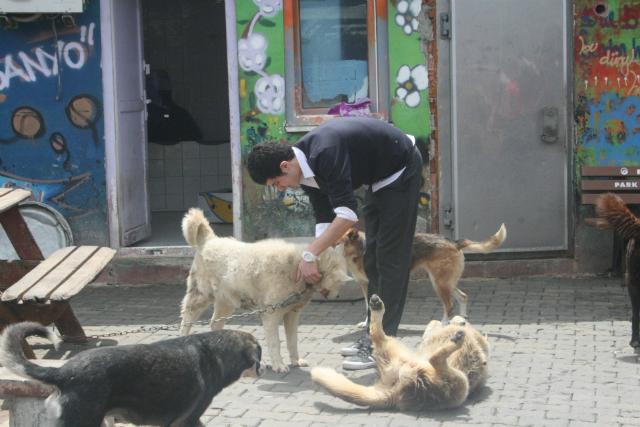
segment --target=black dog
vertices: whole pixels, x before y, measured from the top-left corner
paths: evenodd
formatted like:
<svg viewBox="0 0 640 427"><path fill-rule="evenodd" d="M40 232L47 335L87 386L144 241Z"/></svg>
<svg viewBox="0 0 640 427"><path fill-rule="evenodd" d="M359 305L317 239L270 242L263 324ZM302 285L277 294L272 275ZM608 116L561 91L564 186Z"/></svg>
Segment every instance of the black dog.
<svg viewBox="0 0 640 427"><path fill-rule="evenodd" d="M616 232L620 234L624 240L628 240L626 251L626 269L625 280L631 300L632 308L632 334L630 344L634 349L636 353L640 353L640 336L639 332L640 316L640 221L629 209L619 197L611 193L608 193L601 196L597 201L596 206L596 210L599 215L607 220L608 223L615 228Z"/></svg>
<svg viewBox="0 0 640 427"><path fill-rule="evenodd" d="M47 399L46 406L50 425L58 427L100 427L105 416L111 415L133 424L179 427L203 426L199 419L211 402L214 396L241 377L261 377L267 366L261 360L261 346L251 334L238 331L224 330L193 335L146 344L99 348L80 353L59 368L41 367L26 359L21 344L24 338L35 335L49 339L57 346L59 338L36 322L23 322L7 327L0 339L0 363L14 373L55 386L57 390Z"/></svg>

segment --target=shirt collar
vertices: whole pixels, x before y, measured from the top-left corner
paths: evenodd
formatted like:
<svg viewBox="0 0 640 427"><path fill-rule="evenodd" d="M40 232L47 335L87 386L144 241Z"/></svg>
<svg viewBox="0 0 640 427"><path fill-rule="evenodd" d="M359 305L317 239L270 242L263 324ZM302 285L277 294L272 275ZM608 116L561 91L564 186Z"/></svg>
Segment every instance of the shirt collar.
<svg viewBox="0 0 640 427"><path fill-rule="evenodd" d="M305 154L301 150L296 147L292 147L295 155L300 167L304 177L308 179L316 176L310 168Z"/></svg>

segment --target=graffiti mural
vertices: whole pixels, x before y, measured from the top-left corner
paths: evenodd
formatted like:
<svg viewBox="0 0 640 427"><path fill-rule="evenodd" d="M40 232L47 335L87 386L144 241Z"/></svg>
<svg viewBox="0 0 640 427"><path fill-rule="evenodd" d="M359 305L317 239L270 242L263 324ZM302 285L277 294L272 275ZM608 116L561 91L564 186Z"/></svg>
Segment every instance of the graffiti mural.
<svg viewBox="0 0 640 427"><path fill-rule="evenodd" d="M640 39L637 34L640 21L640 3L629 0L589 2L575 1L576 21L574 40L575 78L575 118L577 126L576 173L579 174L579 167L585 165L637 165L640 159Z"/></svg>
<svg viewBox="0 0 640 427"><path fill-rule="evenodd" d="M62 214L70 224L76 243L108 245L106 209L105 158L103 121L99 2L90 2L85 12L76 16L76 27L66 29L59 18L43 16L36 21L22 24L16 29L0 30L2 41L0 45L0 186L25 188L32 193L31 199L48 204Z"/></svg>
<svg viewBox="0 0 640 427"><path fill-rule="evenodd" d="M305 133L287 133L284 128L285 116L285 87L283 77L285 73L283 0L236 0L239 74L239 92L241 123L241 143L243 156L256 144L268 140L274 139L291 145ZM428 98L428 75L421 49L421 37L417 20L422 8L420 0L378 0L381 6L387 7L388 16L394 20L388 25L389 39L389 92L391 96L391 113L394 125L415 137L425 162L423 191L421 195L420 215L425 218L430 217L429 172L430 116ZM278 237L313 236L315 231L313 215L308 199L300 189L288 189L282 192L254 184L244 169L243 174L243 234L247 240ZM361 208L362 194L358 192L359 203Z"/></svg>

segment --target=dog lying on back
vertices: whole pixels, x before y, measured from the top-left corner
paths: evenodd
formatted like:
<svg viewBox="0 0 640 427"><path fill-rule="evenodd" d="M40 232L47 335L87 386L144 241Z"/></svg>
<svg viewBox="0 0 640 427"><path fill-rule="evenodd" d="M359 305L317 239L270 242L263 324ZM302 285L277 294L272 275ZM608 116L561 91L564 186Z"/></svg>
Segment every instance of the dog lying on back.
<svg viewBox="0 0 640 427"><path fill-rule="evenodd" d="M217 238L200 209L191 208L185 216L182 223L183 234L188 243L197 250L187 281L187 291L182 303L182 320L181 335L188 335L190 328L189 324L195 322L209 305L214 304L214 313L210 325L212 330L223 329L224 322L215 320L229 316L237 309L253 311L281 302L293 293L305 291L307 286L303 280L296 282L297 268L306 245L295 245L279 239L269 239L254 243L244 243L231 238ZM289 355L293 366L308 366L308 362L299 357L297 345L297 330L300 313L310 302L314 291L325 293L329 299L337 297L339 288L351 279L348 275L342 245L326 250L317 257L318 270L323 276L298 302L269 314L261 314L273 370L286 373L290 369L283 363L280 352L280 341L278 331L279 322L283 318Z"/></svg>
<svg viewBox="0 0 640 427"><path fill-rule="evenodd" d="M596 203L596 210L599 216L603 217L623 238L628 241L625 254L626 258L626 263L625 280L630 297L632 306L632 331L630 344L636 353L640 353L640 257L640 221L629 209L619 197L612 193L608 193L601 196Z"/></svg>
<svg viewBox="0 0 640 427"><path fill-rule="evenodd" d="M496 234L483 242L476 242L464 239L453 242L440 235L418 233L414 237L411 266L411 273L422 268L426 269L434 289L444 305L444 315L441 323L447 323L453 315L453 309L452 296L459 303L459 316L466 317L467 295L458 289L458 282L464 270L464 258L463 249L481 253L490 253L501 245L506 237L506 229L504 223ZM347 266L353 277L361 286L366 302L368 298L368 280L364 271L363 260L365 249L365 234L352 227L336 243L344 245L344 255L347 262ZM357 327L365 327L366 322L360 322Z"/></svg>
<svg viewBox="0 0 640 427"><path fill-rule="evenodd" d="M486 338L473 329L463 318L456 316L446 328L438 321L432 321L425 330L422 343L417 351L413 353L393 337L386 336L382 328L382 320L384 312L384 304L377 295L372 295L369 304L371 314L370 337L374 346L373 356L378 363L379 378L375 385L367 387L355 383L333 369L318 367L311 369L312 383L322 386L334 395L348 402L373 408L417 411L442 409L460 406L466 399L469 394L485 383L488 376L487 360L489 348Z"/></svg>
<svg viewBox="0 0 640 427"><path fill-rule="evenodd" d="M105 416L113 416L137 425L185 427L205 427L199 419L219 392L242 377L261 377L267 368L261 358L261 347L255 338L246 332L230 331L211 332L161 341L155 343L97 348L82 352L69 360L59 368L38 366L25 357L22 347L24 337L39 336L51 340L57 348L59 340L54 333L35 322L24 322L7 326L0 339L0 363L15 374L55 386L55 390L46 401L47 427L101 427Z"/></svg>

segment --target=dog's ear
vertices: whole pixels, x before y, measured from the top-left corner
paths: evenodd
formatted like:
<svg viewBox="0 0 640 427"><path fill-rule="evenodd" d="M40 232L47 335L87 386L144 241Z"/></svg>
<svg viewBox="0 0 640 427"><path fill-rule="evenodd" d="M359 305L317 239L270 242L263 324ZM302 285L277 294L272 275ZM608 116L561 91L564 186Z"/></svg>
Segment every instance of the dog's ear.
<svg viewBox="0 0 640 427"><path fill-rule="evenodd" d="M359 232L356 228L352 228L348 230L348 237L350 241L357 241L359 237Z"/></svg>
<svg viewBox="0 0 640 427"><path fill-rule="evenodd" d="M342 256L344 255L344 244L339 244L335 246L336 251Z"/></svg>

